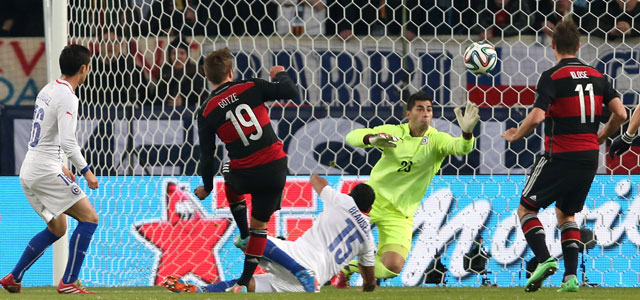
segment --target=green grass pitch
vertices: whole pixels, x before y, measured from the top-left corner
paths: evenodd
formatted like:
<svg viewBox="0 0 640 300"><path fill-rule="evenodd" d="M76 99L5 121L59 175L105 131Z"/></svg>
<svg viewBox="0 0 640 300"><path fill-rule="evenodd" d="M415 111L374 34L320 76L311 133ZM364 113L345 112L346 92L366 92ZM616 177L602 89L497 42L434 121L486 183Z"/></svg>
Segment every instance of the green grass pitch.
<svg viewBox="0 0 640 300"><path fill-rule="evenodd" d="M45 300L66 299L150 299L210 299L214 300L221 299L311 299L343 300L350 299L436 299L497 299L501 300L524 299L556 300L569 299L640 299L640 288L582 288L579 293L563 294L556 293L556 288L544 288L534 293L525 293L521 287L511 288L482 287L476 288L434 287L406 287L402 288L386 287L378 287L375 293L360 293L356 287L349 290L338 290L332 287L324 287L321 293L315 294L293 293L248 294L244 295L218 293L202 294L180 294L172 293L161 287L117 288L91 288L97 295L59 295L54 287L36 287L34 288L24 288L21 294L9 294L5 291L0 291L0 299L41 299Z"/></svg>

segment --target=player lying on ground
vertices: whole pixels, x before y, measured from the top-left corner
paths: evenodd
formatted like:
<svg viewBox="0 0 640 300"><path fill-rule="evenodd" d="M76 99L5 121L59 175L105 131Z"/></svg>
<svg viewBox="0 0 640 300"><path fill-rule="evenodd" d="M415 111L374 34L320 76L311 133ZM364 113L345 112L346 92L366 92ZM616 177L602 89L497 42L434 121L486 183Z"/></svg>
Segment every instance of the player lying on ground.
<svg viewBox="0 0 640 300"><path fill-rule="evenodd" d="M558 267L555 258L550 256L545 240L545 231L537 215L539 210L555 203L557 223L561 231L561 243L565 269L562 286L557 292L577 292L579 288L576 275L580 240L580 232L573 216L582 209L598 167L599 146L614 132L618 130L620 125L628 117L616 91L600 72L577 59L576 54L580 46L578 29L574 23L564 21L557 24L553 32L552 45L558 64L542 74L537 85L534 107L519 127L509 129L501 135L509 142L517 141L528 135L545 120L545 154L536 161L524 187L518 211L518 216L527 242L540 263L527 282L525 288L526 293L538 290L546 278L555 273ZM605 104L612 114L603 129L598 131L603 108Z"/></svg>
<svg viewBox="0 0 640 300"><path fill-rule="evenodd" d="M319 283L327 282L334 276L356 256L360 271L363 276L363 291L371 291L375 290L374 263L374 242L367 213L371 208L375 195L372 189L366 184L362 183L355 186L349 195L343 194L330 187L325 179L317 175L312 175L310 180L314 189L320 196L324 205L324 210L318 216L312 227L295 241L285 241L275 238L269 237L263 257L259 264L269 273L252 276L247 287L249 292L289 292L320 291ZM219 282L203 287L198 287L170 276L165 279L164 284L169 290L176 292L222 292L236 284L236 280ZM304 270L309 270L317 280L313 289L306 289L295 274Z"/></svg>
<svg viewBox="0 0 640 300"><path fill-rule="evenodd" d="M478 108L472 103L468 102L464 116L459 107L455 109L457 120L462 132L462 137L455 138L430 126L433 115L432 99L423 91L410 96L407 102L406 113L408 123L397 125L384 125L373 128L356 129L346 136L347 144L356 147L380 147L384 152L372 170L368 184L375 190L376 199L371 212L371 222L376 224L379 234L378 249L375 266L375 277L380 278L391 278L399 275L411 249L414 215L432 180L439 170L444 159L449 155L464 155L472 152L474 143L473 130L479 119ZM344 288L348 286L348 282L351 274L358 271L355 264L349 264L338 276L337 288Z"/></svg>
<svg viewBox="0 0 640 300"><path fill-rule="evenodd" d="M90 51L81 45L69 45L62 50L59 60L62 77L46 85L38 94L35 105L31 137L19 176L24 193L33 208L47 224L47 228L34 236L30 241L12 272L0 280L2 287L11 293L20 293L23 274L38 260L48 247L66 233L67 227L66 215L73 217L79 222L71 237L67 266L57 289L59 293L76 294L93 294L82 285L78 277L87 250L98 222L98 216L85 194L75 182L75 176L62 165L62 151L84 177L92 190L98 188L98 182L82 154L75 135L77 122L79 100L73 91L84 82L90 70Z"/></svg>
<svg viewBox="0 0 640 300"><path fill-rule="evenodd" d="M208 196L213 188L215 144L216 135L224 142L230 159L228 172L225 172L225 191L232 213L243 239L248 238L243 272L236 285L229 289L230 293L246 292L246 288L263 254L267 240L267 224L273 212L278 211L288 171L286 154L283 149L283 145L276 135L271 125L267 109L263 102L284 99L291 99L297 96L297 88L282 66L272 66L269 76L277 82L268 82L261 79L233 81L233 58L228 47L208 54L205 63L205 71L207 78L213 85L213 90L208 100L198 110L198 126L201 154L199 169L204 185L196 188L195 193L201 201ZM247 210L243 194L252 194L251 221L247 224Z"/></svg>

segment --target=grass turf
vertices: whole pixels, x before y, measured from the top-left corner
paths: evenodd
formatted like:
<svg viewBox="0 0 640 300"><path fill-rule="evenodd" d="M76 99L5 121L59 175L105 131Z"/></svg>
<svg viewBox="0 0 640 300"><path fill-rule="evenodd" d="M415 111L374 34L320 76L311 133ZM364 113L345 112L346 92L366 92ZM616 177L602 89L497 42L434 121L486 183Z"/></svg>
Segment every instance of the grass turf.
<svg viewBox="0 0 640 300"><path fill-rule="evenodd" d="M442 287L405 287L401 288L387 287L378 287L375 293L360 293L356 287L349 290L338 290L332 287L324 287L321 293L315 294L298 293L262 294L253 294L241 295L220 293L198 294L180 294L172 293L161 287L90 288L96 295L59 295L53 287L35 287L33 288L24 288L21 294L10 294L0 289L0 299L41 299L45 300L66 299L192 299L303 299L329 299L333 300L354 299L466 299L537 299L544 300L551 299L555 300L568 299L640 299L640 288L583 288L577 293L566 293L560 294L556 292L556 288L544 288L534 293L525 293L522 287L510 288L494 288L490 287L468 288Z"/></svg>

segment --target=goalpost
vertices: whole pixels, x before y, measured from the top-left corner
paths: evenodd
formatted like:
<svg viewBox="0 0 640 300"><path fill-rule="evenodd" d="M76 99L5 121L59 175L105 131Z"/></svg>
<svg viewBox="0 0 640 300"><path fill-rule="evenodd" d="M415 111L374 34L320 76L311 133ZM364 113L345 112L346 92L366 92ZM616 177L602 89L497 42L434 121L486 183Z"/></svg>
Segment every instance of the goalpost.
<svg viewBox="0 0 640 300"><path fill-rule="evenodd" d="M45 36L47 71L47 83L59 78L61 73L58 61L59 56L62 50L67 44L68 29L67 10L67 0L43 0L44 15L45 21ZM66 233L54 243L53 248L54 253L53 262L53 286L58 284L64 273L68 256L68 228ZM68 165L65 155L63 164Z"/></svg>
<svg viewBox="0 0 640 300"><path fill-rule="evenodd" d="M525 264L532 256L521 233L515 213L527 170L543 147L543 131L539 129L524 141L507 146L499 134L523 120L535 97L535 85L541 73L555 64L549 38L533 33L534 12L527 10L530 21L515 36L490 38L498 51L499 63L491 75L477 76L466 71L461 55L468 44L480 38L467 22L472 10L459 8L455 1L435 1L433 6L421 6L419 1L387 1L386 12L425 34L414 36L406 31L374 26L362 30L352 16L381 18L382 10L353 9L360 1L325 0L313 1L318 7L297 7L290 0L222 1L125 1L43 0L45 6L48 79L58 77L57 53L69 42L83 44L92 51L92 69L86 83L77 90L80 100L78 137L86 157L99 177L100 189L92 191L78 178L101 218L80 276L88 286L141 286L158 284L166 275L178 275L201 284L237 277L242 269L242 253L232 245L236 230L222 190L222 178L217 176L212 197L200 203L191 192L201 181L196 170L199 152L195 111L211 90L199 66L208 52L228 46L234 55L235 78L268 78L268 66L282 64L298 85L299 98L268 104L271 121L288 154L290 173L281 208L269 224L269 234L295 240L308 228L322 208L322 202L307 183L309 173L327 174L330 184L345 192L355 183L366 179L381 153L377 150L354 149L345 144L344 137L351 129L403 122L403 94L423 90L434 97L435 113L431 126L455 136L460 134L452 108L469 100L480 105L482 122L477 126L475 151L465 157L447 157L415 216L413 248L401 275L382 284L397 286L422 285L437 259L447 266L448 285L473 286L481 283L480 271L466 269L463 262L477 237L483 237L485 250L493 256L487 262L488 278L502 286L524 285L526 272ZM601 166L583 212L577 216L577 223L596 232L598 247L585 255L589 280L605 286L638 286L640 233L637 224L640 213L639 179L636 174L637 155L614 160L606 159L606 145L601 146ZM583 34L579 58L597 68L615 84L626 105L637 104L639 42L637 38L603 39L593 30ZM552 210L540 214L552 255L559 256L561 251ZM67 239L60 239L55 248L54 285L64 271ZM227 152L219 140L216 149L216 169L220 168ZM355 29L347 41L340 37L346 27ZM593 15L573 12L581 22ZM299 18L306 18L302 31Z"/></svg>

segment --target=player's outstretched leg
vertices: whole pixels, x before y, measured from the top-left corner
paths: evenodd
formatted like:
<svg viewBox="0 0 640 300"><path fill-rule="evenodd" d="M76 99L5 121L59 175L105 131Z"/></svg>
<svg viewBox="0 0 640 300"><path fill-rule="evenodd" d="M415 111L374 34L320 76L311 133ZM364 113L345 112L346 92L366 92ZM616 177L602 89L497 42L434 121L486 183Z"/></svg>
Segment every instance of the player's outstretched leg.
<svg viewBox="0 0 640 300"><path fill-rule="evenodd" d="M311 293L315 292L319 292L319 282L316 280L314 275L312 271L305 269L295 273L294 275L298 280L304 288L305 292L309 292Z"/></svg>
<svg viewBox="0 0 640 300"><path fill-rule="evenodd" d="M2 285L2 288L6 290L10 293L20 293L21 291L21 282L16 282L12 273L9 273L1 279L0 280L0 285Z"/></svg>
<svg viewBox="0 0 640 300"><path fill-rule="evenodd" d="M312 271L307 269L301 265L289 255L281 249L273 242L267 239L267 243L262 257L282 266L295 276L301 284L306 292L317 292L319 285Z"/></svg>
<svg viewBox="0 0 640 300"><path fill-rule="evenodd" d="M337 274L333 283L332 281L332 285L339 289L346 289L350 288L349 283L352 274L358 272L358 265L357 260L352 260L351 262Z"/></svg>
<svg viewBox="0 0 640 300"><path fill-rule="evenodd" d="M572 277L566 278L564 282L562 283L561 288L556 291L558 292L578 292L579 290L579 285L577 279L577 278L574 274Z"/></svg>
<svg viewBox="0 0 640 300"><path fill-rule="evenodd" d="M86 253L98 224L98 217L89 200L85 197L77 202L64 213L71 216L78 220L78 224L71 237L69 245L69 255L66 268L63 276L58 286L58 292L68 294L82 293L83 294L94 294L87 290L80 282L78 278Z"/></svg>
<svg viewBox="0 0 640 300"><path fill-rule="evenodd" d="M559 226L561 233L561 241L564 263L565 270L563 278L563 283L558 292L576 292L579 290L579 286L576 274L577 274L578 256L580 248L579 244L581 239L579 227L574 221L568 221L563 223Z"/></svg>
<svg viewBox="0 0 640 300"><path fill-rule="evenodd" d="M235 284L233 286L226 289L225 291L231 293L247 293L247 288L245 285L241 285Z"/></svg>
<svg viewBox="0 0 640 300"><path fill-rule="evenodd" d="M545 279L552 275L557 271L558 267L556 260L552 256L543 262L539 264L527 282L525 286L525 292L534 292L538 290L542 285Z"/></svg>
<svg viewBox="0 0 640 300"><path fill-rule="evenodd" d="M533 292L538 290L542 285L545 279L555 273L558 268L556 260L550 256L545 240L546 236L543 226L537 216L536 211L524 207L521 202L518 212L520 216L521 227L527 242L538 260L539 264L525 285L525 292Z"/></svg>
<svg viewBox="0 0 640 300"><path fill-rule="evenodd" d="M11 293L20 293L21 289L21 283L24 273L38 260L48 247L60 238L54 234L47 228L34 236L30 241L12 272L6 275L0 282L4 289ZM66 223L66 219L64 219L65 225ZM54 219L52 222L56 222Z"/></svg>
<svg viewBox="0 0 640 300"><path fill-rule="evenodd" d="M249 227L247 219L247 209L245 197L244 195L238 195L232 191L229 185L225 184L225 193L227 197L232 215L240 232L240 240L246 240L248 243L249 233ZM244 244L246 248L246 241Z"/></svg>
<svg viewBox="0 0 640 300"><path fill-rule="evenodd" d="M97 227L97 223L85 222L78 222L78 225L74 231L70 241L69 252L69 256L65 272L58 286L58 293L82 293L93 294L83 286L82 286L78 278L87 250L93 235Z"/></svg>
<svg viewBox="0 0 640 300"><path fill-rule="evenodd" d="M249 241L245 250L245 258L243 271L241 276L233 287L227 289L226 292L241 293L247 293L247 287L252 277L254 272L257 267L266 247L267 239L267 230L266 229L250 229L250 236ZM260 225L266 227L266 222L262 222L252 218L252 224L255 223Z"/></svg>
<svg viewBox="0 0 640 300"><path fill-rule="evenodd" d="M78 278L77 280L71 283L67 284L63 282L63 280L60 281L58 285L57 290L59 294L94 294L94 292L89 291L81 282Z"/></svg>
<svg viewBox="0 0 640 300"><path fill-rule="evenodd" d="M169 290L176 293L201 293L203 292L200 288L195 285L189 283L185 283L182 279L172 276L168 276L163 280L162 285L164 286Z"/></svg>
<svg viewBox="0 0 640 300"><path fill-rule="evenodd" d="M231 280L227 281L222 281L210 284L201 288L203 292L208 293L217 293L224 292L229 288L234 286L236 282L236 280Z"/></svg>

